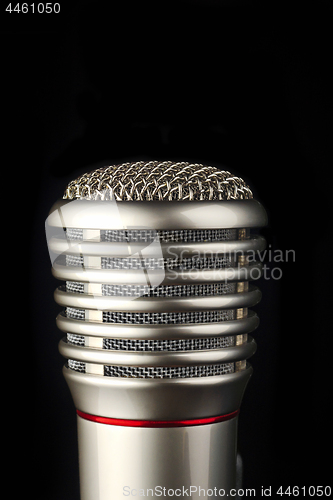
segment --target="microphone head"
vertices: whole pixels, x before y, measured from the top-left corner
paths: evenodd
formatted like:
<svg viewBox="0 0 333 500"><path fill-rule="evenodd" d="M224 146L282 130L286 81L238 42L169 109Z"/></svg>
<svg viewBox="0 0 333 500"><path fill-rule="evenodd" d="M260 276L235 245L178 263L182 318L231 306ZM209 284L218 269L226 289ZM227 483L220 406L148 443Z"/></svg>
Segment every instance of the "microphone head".
<svg viewBox="0 0 333 500"><path fill-rule="evenodd" d="M249 286L249 281L260 277L261 263L254 262L253 255L266 247L263 237L250 234L250 229L266 225L266 211L253 197L251 188L240 178L214 167L184 162L160 161L139 161L96 169L70 182L65 190L63 199L54 205L46 222L47 235L54 276L66 283L55 291L55 300L66 309L58 315L57 324L66 336L60 343L60 351L68 361L64 371L77 408L88 413L119 418L160 419L198 418L232 412L238 408L252 370L247 360L256 351L256 344L249 334L259 325L257 315L248 309L260 300L261 295L257 287Z"/></svg>
<svg viewBox="0 0 333 500"><path fill-rule="evenodd" d="M139 161L100 168L82 175L68 184L64 194L64 199L84 199L99 200L114 199L118 201L179 201L236 200L249 199L253 198L250 188L241 178L234 176L228 171L220 171L215 167L185 162L160 161Z"/></svg>

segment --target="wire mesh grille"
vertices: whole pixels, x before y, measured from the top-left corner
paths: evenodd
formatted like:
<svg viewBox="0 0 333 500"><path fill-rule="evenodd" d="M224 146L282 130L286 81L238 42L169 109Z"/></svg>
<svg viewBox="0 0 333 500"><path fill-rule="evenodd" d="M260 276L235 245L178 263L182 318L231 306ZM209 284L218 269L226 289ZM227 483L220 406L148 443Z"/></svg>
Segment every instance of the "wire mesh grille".
<svg viewBox="0 0 333 500"><path fill-rule="evenodd" d="M192 323L213 323L231 320L235 319L235 309L219 309L221 310L203 311L167 312L135 312L103 311L102 316L103 323L134 324L169 324ZM70 307L66 307L66 313L67 317L78 320L85 320L85 309L81 309Z"/></svg>
<svg viewBox="0 0 333 500"><path fill-rule="evenodd" d="M83 229L81 228L66 228L66 238L71 241L77 241L75 240L82 241L83 239Z"/></svg>
<svg viewBox="0 0 333 500"><path fill-rule="evenodd" d="M229 294L233 294L237 292L237 282L232 282L230 283L211 283L195 285L161 285L154 287L147 285L124 285L102 284L101 287L101 292L103 296L114 296L131 297L135 296L139 297L143 296L152 297L172 297L195 296L215 296ZM85 293L85 284L82 282L67 281L65 288L67 292L76 293Z"/></svg>
<svg viewBox="0 0 333 500"><path fill-rule="evenodd" d="M201 269L224 268L231 267L234 263L234 259L228 256L218 257L211 258L206 257L204 258L196 257L179 259L147 258L117 258L101 257L101 269L130 269L134 270L145 269L149 270L160 269L169 269L167 270L178 269L188 270L195 269Z"/></svg>
<svg viewBox="0 0 333 500"><path fill-rule="evenodd" d="M154 230L150 229L142 230L101 230L101 241L116 242L148 242L158 241L162 243L175 242L201 242L233 240L237 239L237 229L194 229L172 230Z"/></svg>
<svg viewBox="0 0 333 500"><path fill-rule="evenodd" d="M171 230L137 229L115 230L100 230L100 237L102 242L113 242L150 243L154 241L158 241L162 243L175 242L207 242L216 241L237 240L237 229L227 228L221 228L219 229L193 229ZM69 241L83 241L83 229L77 228L66 228L66 236Z"/></svg>
<svg viewBox="0 0 333 500"><path fill-rule="evenodd" d="M66 266L83 267L84 263L83 255L72 255L66 254L66 261L65 259Z"/></svg>
<svg viewBox="0 0 333 500"><path fill-rule="evenodd" d="M235 372L234 363L226 363L222 364L202 365L192 366L170 367L146 367L124 366L104 366L104 375L112 377L139 378L179 378L200 377L204 377L229 374Z"/></svg>
<svg viewBox="0 0 333 500"><path fill-rule="evenodd" d="M66 316L72 319L79 320L84 320L85 318L85 309L80 309L71 307L67 307L66 310Z"/></svg>
<svg viewBox="0 0 333 500"><path fill-rule="evenodd" d="M189 270L212 269L218 269L232 267L235 263L235 259L231 256L223 256L219 257L216 256L212 257L195 257L178 259L148 258L123 258L101 257L101 269L136 270L140 270L145 269L149 270L164 269L171 270L176 269ZM66 255L66 266L83 267L84 265L84 260L82 255Z"/></svg>
<svg viewBox="0 0 333 500"><path fill-rule="evenodd" d="M86 363L82 362L76 360L68 359L68 367L72 370L84 373L85 371L86 373Z"/></svg>
<svg viewBox="0 0 333 500"><path fill-rule="evenodd" d="M102 294L109 296L141 296L172 297L195 296L220 295L232 293L236 293L237 289L237 283L233 282L234 283L213 283L194 285L161 285L153 287L146 285L107 285L109 284L102 285Z"/></svg>
<svg viewBox="0 0 333 500"><path fill-rule="evenodd" d="M147 324L170 324L193 323L207 323L225 321L234 319L235 315L235 310L215 310L213 311L197 311L175 312L146 312L142 313L134 312L119 312L109 311L103 312L103 322L110 323L124 323Z"/></svg>
<svg viewBox="0 0 333 500"><path fill-rule="evenodd" d="M197 164L191 164L187 162L157 161L139 161L104 167L84 174L68 184L63 197L67 199L83 198L93 200L139 201L184 200L215 200L248 199L253 197L251 190L243 180L227 171L222 171L214 167Z"/></svg>
<svg viewBox="0 0 333 500"><path fill-rule="evenodd" d="M66 281L66 291L72 293L84 293L85 291L85 284L82 282L70 281Z"/></svg>
<svg viewBox="0 0 333 500"><path fill-rule="evenodd" d="M235 336L225 336L221 337L194 338L188 339L164 339L160 340L154 339L127 339L105 338L103 340L103 349L111 350L124 351L192 351L208 349L218 349L231 347L235 345ZM71 334L67 333L67 342L74 345L81 346L85 346L85 337L81 335Z"/></svg>
<svg viewBox="0 0 333 500"><path fill-rule="evenodd" d="M235 372L235 363L225 363L221 364L203 365L167 367L151 367L131 366L109 365L104 365L104 376L112 377L133 378L170 378L182 378L205 377L230 374ZM86 363L70 359L68 359L68 368L80 372L86 372Z"/></svg>
<svg viewBox="0 0 333 500"><path fill-rule="evenodd" d="M214 349L231 347L235 345L235 336L226 336L224 337L200 338L189 339L143 340L121 339L103 339L103 348L113 350L138 351L188 351L208 349Z"/></svg>
<svg viewBox="0 0 333 500"><path fill-rule="evenodd" d="M75 334L67 333L67 342L70 344L80 346L85 346L85 338L84 336Z"/></svg>
<svg viewBox="0 0 333 500"><path fill-rule="evenodd" d="M233 294L237 292L237 282L231 282L229 283L210 283L194 285L161 285L154 287L147 285L124 285L102 284L101 287L101 292L103 296L142 297L140 296L155 297L172 297L195 296L215 296L227 294ZM85 287L83 282L66 281L66 291L73 293L85 293Z"/></svg>

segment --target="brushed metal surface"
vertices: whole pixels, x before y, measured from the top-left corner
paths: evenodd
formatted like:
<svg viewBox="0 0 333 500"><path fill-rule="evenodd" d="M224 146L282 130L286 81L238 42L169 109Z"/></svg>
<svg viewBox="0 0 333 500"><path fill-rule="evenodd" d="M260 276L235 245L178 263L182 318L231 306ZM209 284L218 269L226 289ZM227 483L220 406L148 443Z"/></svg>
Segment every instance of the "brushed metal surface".
<svg viewBox="0 0 333 500"><path fill-rule="evenodd" d="M147 428L125 427L101 424L86 420L78 416L79 455L81 500L123 500L133 489L133 495L129 494L130 498L151 494L150 498L158 498L153 493L157 487L165 488L165 492L170 489L183 492L183 487L187 492L184 497L194 500L206 500L219 497L212 494L206 490L225 490L226 496L236 483L237 417L227 421L206 425L172 428ZM171 498L171 493L164 498ZM199 486L201 491L199 496Z"/></svg>
<svg viewBox="0 0 333 500"><path fill-rule="evenodd" d="M243 240L217 241L207 242L159 242L160 248L158 249L155 241L150 243L144 242L140 243L136 242L130 242L126 243L122 242L89 241L68 241L63 234L63 237L51 237L49 241L49 248L56 254L71 254L75 255L80 254L84 255L118 257L130 257L145 250L145 256L162 256L166 258L182 255L183 257L196 256L202 254L230 254L238 252L250 252L262 251L265 247L265 239L258 235L251 235L251 238ZM163 253L161 255L160 247Z"/></svg>
<svg viewBox="0 0 333 500"><path fill-rule="evenodd" d="M78 372L64 367L63 372L70 389L76 408L86 413L112 418L155 420L176 420L202 418L227 414L239 409L246 386L252 373L252 367L248 364L246 369L234 373L214 376L172 379L156 379L122 378L108 377Z"/></svg>
<svg viewBox="0 0 333 500"><path fill-rule="evenodd" d="M96 229L119 229L147 227L157 229L224 228L261 227L267 223L267 216L265 210L259 202L253 199L246 200L210 201L181 201L177 202L161 201L135 201L127 202L84 200L60 200L53 205L47 220L48 225L61 228L66 227Z"/></svg>

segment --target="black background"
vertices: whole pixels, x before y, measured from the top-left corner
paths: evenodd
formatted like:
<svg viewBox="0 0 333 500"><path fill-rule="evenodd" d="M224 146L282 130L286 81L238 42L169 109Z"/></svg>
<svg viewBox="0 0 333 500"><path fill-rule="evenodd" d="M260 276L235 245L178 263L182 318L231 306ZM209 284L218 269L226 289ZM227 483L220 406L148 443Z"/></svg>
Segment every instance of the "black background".
<svg viewBox="0 0 333 500"><path fill-rule="evenodd" d="M269 268L282 267L282 279L259 280L263 298L256 310L262 322L255 335L259 348L252 360L254 374L245 393L239 423L239 447L244 463L243 488L256 488L259 497L261 487L313 486L329 484L331 439L329 347L331 306L332 226L331 221L332 165L332 6L331 2L203 1L151 1L105 2L99 1L61 2L61 14L8 14L2 6L2 101L3 185L11 200L2 206L8 238L12 227L20 228L20 239L13 231L19 258L24 257L24 278L19 264L17 278L29 291L29 306L13 330L31 350L20 349L24 368L20 373L20 396L15 398L24 435L33 436L29 444L18 444L27 454L35 472L31 486L36 498L52 500L79 500L75 410L61 371L63 361L56 347L61 336L53 321L60 308L53 302L53 291L58 284L52 277L44 232L44 221L52 204L60 197L67 182L79 174L103 165L138 159L168 159L200 162L228 169L246 178L269 213L269 226L262 231L272 250L295 250L296 262L268 263Z"/></svg>

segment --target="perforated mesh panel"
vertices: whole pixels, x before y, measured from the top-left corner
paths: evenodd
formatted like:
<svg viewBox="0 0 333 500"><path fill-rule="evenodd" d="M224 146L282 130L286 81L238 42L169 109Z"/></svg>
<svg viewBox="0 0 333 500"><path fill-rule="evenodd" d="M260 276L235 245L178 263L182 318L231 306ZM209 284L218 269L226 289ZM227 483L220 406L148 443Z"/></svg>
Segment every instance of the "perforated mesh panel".
<svg viewBox="0 0 333 500"><path fill-rule="evenodd" d="M86 370L86 363L82 362L76 360L68 359L68 367L73 370L75 371L82 372L84 373Z"/></svg>
<svg viewBox="0 0 333 500"><path fill-rule="evenodd" d="M85 310L71 307L67 307L66 309L66 313L67 317L74 319L83 320L85 319Z"/></svg>
<svg viewBox="0 0 333 500"><path fill-rule="evenodd" d="M197 229L169 230L134 230L101 230L101 241L116 242L143 242L148 243L154 241L158 241L162 243L175 242L192 242L219 241L232 240L237 239L237 229Z"/></svg>
<svg viewBox="0 0 333 500"><path fill-rule="evenodd" d="M225 336L227 337L184 339L158 340L142 340L120 339L103 339L103 349L134 351L187 351L208 349L227 348L235 345L235 336Z"/></svg>
<svg viewBox="0 0 333 500"><path fill-rule="evenodd" d="M133 270L144 269L150 270L159 269L166 269L170 270L175 269L181 269L185 270L196 269L201 269L224 268L231 267L234 263L234 258L222 256L224 257L202 258L197 257L180 259L146 258L115 258L101 257L101 269L129 269Z"/></svg>
<svg viewBox="0 0 333 500"><path fill-rule="evenodd" d="M67 342L70 344L80 346L85 346L85 337L81 335L67 333Z"/></svg>
<svg viewBox="0 0 333 500"><path fill-rule="evenodd" d="M145 339L117 339L107 338L103 339L103 349L122 351L187 351L209 349L218 349L231 347L235 345L235 336L224 336L222 337L194 338L192 339L165 339L161 340ZM85 337L80 335L67 334L67 342L74 345L81 346L85 346Z"/></svg>
<svg viewBox="0 0 333 500"><path fill-rule="evenodd" d="M235 363L226 363L222 364L202 365L191 366L169 367L152 367L130 366L108 365L104 365L104 376L112 377L133 378L182 378L205 377L230 374L235 372ZM73 370L80 372L86 372L86 365L85 363L69 359L68 362L68 367Z"/></svg>
<svg viewBox="0 0 333 500"><path fill-rule="evenodd" d="M84 263L83 256L81 255L66 255L66 266L69 266L82 267Z"/></svg>
<svg viewBox="0 0 333 500"><path fill-rule="evenodd" d="M233 282L229 283L211 283L196 285L161 285L154 287L146 285L121 285L101 284L102 296L122 296L125 297L130 296L165 297L201 296L212 295L210 296L215 296L227 294L233 294L237 292L237 283ZM66 291L73 293L84 293L84 283L67 281L66 284Z"/></svg>
<svg viewBox="0 0 333 500"><path fill-rule="evenodd" d="M81 228L66 228L66 235L67 239L72 241L79 240L79 241L83 240L83 229Z"/></svg>
<svg viewBox="0 0 333 500"><path fill-rule="evenodd" d="M146 258L117 258L101 257L101 269L136 270L145 269L149 270L162 269L169 269L167 270L179 269L186 270L224 268L232 267L236 261L231 257L222 256L224 257L202 258L197 257L180 259ZM66 265L69 266L82 267L84 264L83 255L66 255Z"/></svg>
<svg viewBox="0 0 333 500"><path fill-rule="evenodd" d="M67 281L66 282L66 290L67 292L76 293L84 293L84 284L83 282Z"/></svg>
<svg viewBox="0 0 333 500"><path fill-rule="evenodd" d="M218 375L222 375L234 372L234 363L225 363L223 364L204 365L192 366L170 367L145 367L123 366L104 366L104 375L112 377L139 378L178 378L201 377L213 376Z"/></svg>
<svg viewBox="0 0 333 500"><path fill-rule="evenodd" d="M203 323L220 322L235 319L235 309L221 309L223 310L203 311L169 312L130 312L104 311L102 317L104 323L137 324L168 324L191 323ZM85 318L85 310L71 307L66 307L66 316L73 319L84 320Z"/></svg>
<svg viewBox="0 0 333 500"><path fill-rule="evenodd" d="M156 312L152 313L124 312L117 312L111 311L103 312L103 322L110 323L160 324L169 324L192 323L204 323L219 322L234 319L235 315L235 310L215 310L213 311L197 311L175 312Z"/></svg>
<svg viewBox="0 0 333 500"><path fill-rule="evenodd" d="M150 243L154 241L158 241L162 243L175 242L202 242L234 240L237 239L237 229L225 228L221 228L219 229L202 229L162 230L145 229L113 230L100 230L101 241L112 242L133 242ZM67 228L66 233L67 239L71 241L79 240L83 240L83 229L75 228Z"/></svg>
<svg viewBox="0 0 333 500"><path fill-rule="evenodd" d="M147 285L112 285L106 284L102 285L102 295L109 296L141 296L172 297L195 296L220 295L232 293L236 293L237 289L237 283L206 283L208 284L192 285L169 285L165 286L161 285L155 287L151 287Z"/></svg>

